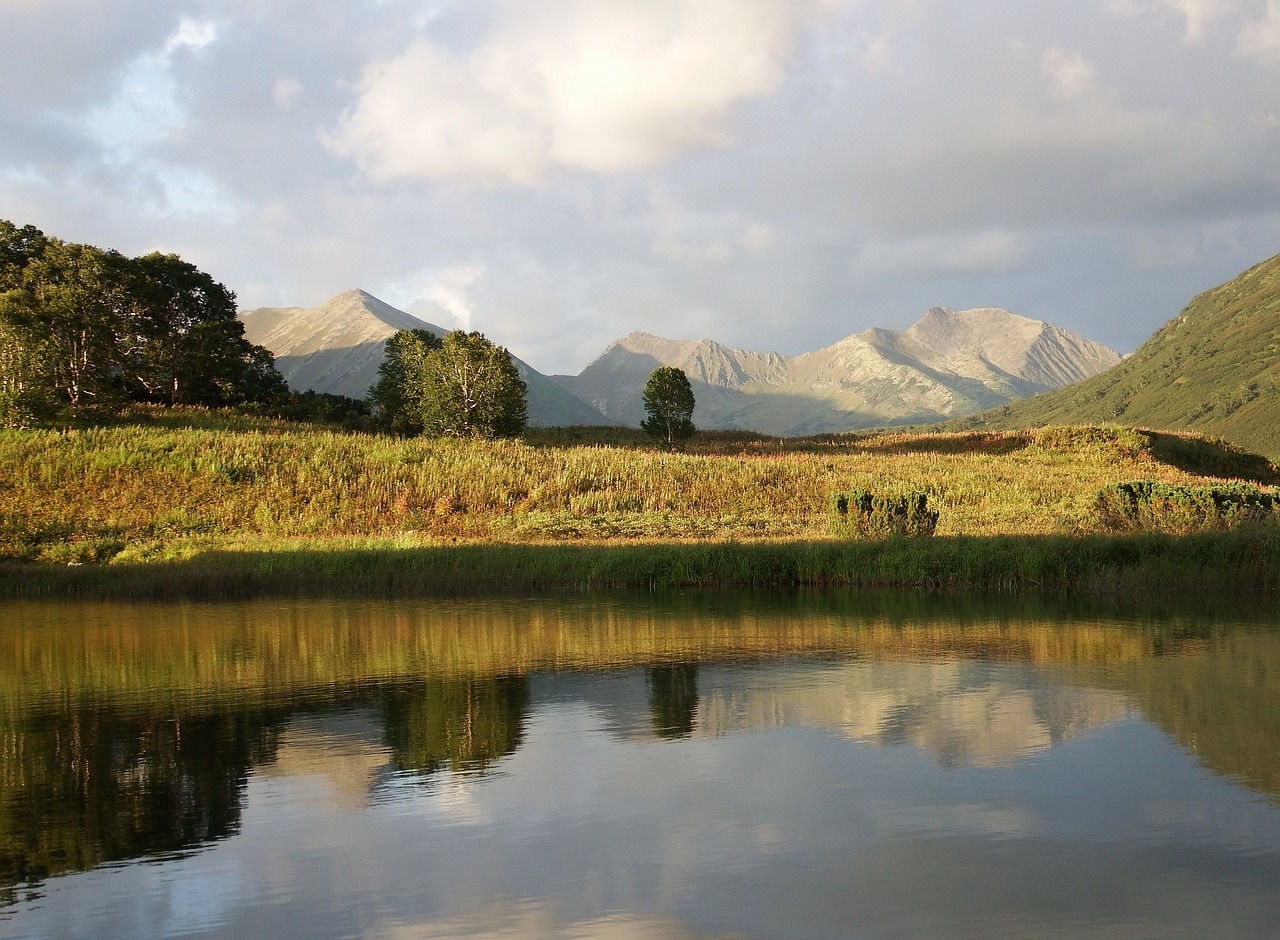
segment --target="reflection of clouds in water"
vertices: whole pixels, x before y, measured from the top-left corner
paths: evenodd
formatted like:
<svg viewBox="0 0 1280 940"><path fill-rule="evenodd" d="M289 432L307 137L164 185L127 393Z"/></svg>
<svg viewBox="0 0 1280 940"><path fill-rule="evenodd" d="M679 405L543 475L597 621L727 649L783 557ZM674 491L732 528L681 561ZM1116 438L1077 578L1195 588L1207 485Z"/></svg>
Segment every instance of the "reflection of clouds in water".
<svg viewBox="0 0 1280 940"><path fill-rule="evenodd" d="M493 821L479 803L471 775L443 771L426 777L416 772L396 772L390 749L386 747L382 721L375 712L365 709L351 709L316 715L305 715L292 719L282 732L274 761L258 770L264 777L291 780L293 798L298 798L297 785L304 781L317 790L312 798L329 801L345 810L357 810L379 803L393 803L441 823L460 825L487 825Z"/></svg>
<svg viewBox="0 0 1280 940"><path fill-rule="evenodd" d="M973 802L952 804L920 804L913 806L909 818L904 820L899 813L895 818L898 831L910 830L938 832L1004 839L1022 838L1042 834L1046 827L1042 815L1028 808L1000 807Z"/></svg>
<svg viewBox="0 0 1280 940"><path fill-rule="evenodd" d="M479 778L451 773L437 775L432 785L414 799L413 805L429 818L434 817L447 824L463 826L490 826L494 821L487 805L480 800ZM412 785L421 786L420 777Z"/></svg>
<svg viewBox="0 0 1280 940"><path fill-rule="evenodd" d="M223 859L216 863L190 866L185 877L169 877L163 884L168 915L164 927L164 934L170 936L214 929L224 920L226 912L246 893L246 887L253 879L233 860Z"/></svg>
<svg viewBox="0 0 1280 940"><path fill-rule="evenodd" d="M372 783L385 772L390 760L390 751L381 743L384 736L376 715L364 710L350 710L318 715L301 716L291 720L282 732L273 762L260 768L259 772L266 775L312 778L323 785L328 795L345 808L354 809L368 805Z"/></svg>
<svg viewBox="0 0 1280 940"><path fill-rule="evenodd" d="M912 744L925 750L945 766L1002 766L1121 718L1128 712L1127 698L1116 692L1056 685L1033 668L965 662L849 664L788 672L732 672L716 678L703 674L704 695L699 704L697 735L714 737L735 731L797 725L830 726L858 742L881 745Z"/></svg>
<svg viewBox="0 0 1280 940"><path fill-rule="evenodd" d="M694 930L673 919L619 912L600 917L573 916L572 905L555 903L545 899L522 898L491 903L466 914L415 924L405 924L374 931L372 935L389 940L438 940L463 936L487 940L523 940L532 936L549 940L693 940L740 936L735 933L711 933Z"/></svg>

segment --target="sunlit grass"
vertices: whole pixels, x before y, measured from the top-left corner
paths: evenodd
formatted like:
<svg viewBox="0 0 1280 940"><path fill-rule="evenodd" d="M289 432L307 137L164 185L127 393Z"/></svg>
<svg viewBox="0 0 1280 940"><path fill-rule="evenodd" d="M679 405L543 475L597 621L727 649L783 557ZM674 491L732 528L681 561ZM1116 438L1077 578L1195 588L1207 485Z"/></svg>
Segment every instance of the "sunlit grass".
<svg viewBox="0 0 1280 940"><path fill-rule="evenodd" d="M1216 444L1182 439L1172 451L1165 436L1121 428L1046 429L996 433L833 436L787 441L727 432L701 436L682 452L665 452L622 430L539 432L522 441L479 442L355 434L239 417L217 426L215 418L200 412L186 427L176 420L79 429L0 432L0 558L10 562L125 567L209 564L208 558L250 555L277 573L288 565L279 559L334 553L349 567L360 553L396 553L459 546L648 546L637 559L578 553L569 576L533 573L525 551L505 559L530 582L643 584L653 578L668 583L850 580L829 557L850 549L831 543L831 494L858 489L889 496L921 491L939 513L938 540L1080 536L1098 531L1095 496L1105 485L1139 478L1190 486L1246 474L1260 480L1274 469ZM895 562L900 581L940 582L938 549L914 550ZM763 563L731 552L710 565L693 546L790 545L785 561ZM970 547L945 562L961 572L987 570ZM809 557L823 556L810 572L796 567ZM511 582L502 567L482 575ZM661 548L674 545L685 550L663 557Z"/></svg>

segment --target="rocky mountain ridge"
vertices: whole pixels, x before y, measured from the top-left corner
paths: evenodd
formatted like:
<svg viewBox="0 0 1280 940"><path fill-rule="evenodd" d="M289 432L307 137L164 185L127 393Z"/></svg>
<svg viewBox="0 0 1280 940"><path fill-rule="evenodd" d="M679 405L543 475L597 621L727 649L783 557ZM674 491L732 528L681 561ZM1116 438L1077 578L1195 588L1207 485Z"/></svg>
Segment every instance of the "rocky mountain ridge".
<svg viewBox="0 0 1280 940"><path fill-rule="evenodd" d="M786 436L831 432L893 424L934 422L987 409L1088 378L1121 362L1116 351L1052 325L993 308L959 311L935 306L904 332L873 328L846 337L826 347L794 357L730 348L710 340L673 340L637 331L613 343L578 376L551 375L551 379L620 424L637 425L643 417L642 390L651 370L663 364L680 368L689 376L698 404L693 421L702 428L739 428Z"/></svg>
<svg viewBox="0 0 1280 940"><path fill-rule="evenodd" d="M642 389L654 367L679 366L690 378L698 405L693 419L699 428L736 428L783 436L833 432L893 424L934 422L978 412L1096 375L1121 361L1113 350L1051 325L994 308L959 311L935 306L904 332L873 328L846 337L822 349L795 356L730 348L711 339L675 340L637 331L615 342L577 376L546 376L517 358L516 363L529 388L529 422L535 426L603 424L638 425L643 418ZM248 339L271 350L291 387L363 398L377 376L387 340L398 329L425 328L442 335L447 329L420 320L361 290L350 290L314 308L262 308L240 312Z"/></svg>

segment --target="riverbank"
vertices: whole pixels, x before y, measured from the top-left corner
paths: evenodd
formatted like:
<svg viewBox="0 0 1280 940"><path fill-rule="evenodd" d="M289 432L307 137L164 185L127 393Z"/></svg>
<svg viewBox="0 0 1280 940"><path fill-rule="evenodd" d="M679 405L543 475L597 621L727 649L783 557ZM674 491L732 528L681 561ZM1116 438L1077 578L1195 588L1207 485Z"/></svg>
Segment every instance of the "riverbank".
<svg viewBox="0 0 1280 940"><path fill-rule="evenodd" d="M338 538L279 542L270 547L195 545L184 559L73 565L0 563L0 597L157 598L223 599L280 596L402 597L613 590L657 590L742 587L835 587L861 589L939 589L996 593L1038 592L1113 598L1192 596L1210 594L1280 598L1280 533L1272 529L1173 536L1154 533L1117 536L957 536L875 542L839 541L601 544L435 544Z"/></svg>

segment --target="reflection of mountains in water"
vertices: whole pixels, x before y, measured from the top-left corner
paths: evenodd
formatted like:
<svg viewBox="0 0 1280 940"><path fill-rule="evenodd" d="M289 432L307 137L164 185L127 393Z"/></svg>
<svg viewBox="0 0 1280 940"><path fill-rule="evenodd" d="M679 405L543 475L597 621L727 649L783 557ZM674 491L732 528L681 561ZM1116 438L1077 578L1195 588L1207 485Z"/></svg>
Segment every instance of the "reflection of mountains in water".
<svg viewBox="0 0 1280 940"><path fill-rule="evenodd" d="M1129 705L1122 693L1054 683L1032 667L956 661L931 663L853 663L784 671L748 670L730 673L720 681L704 673L704 694L700 702L695 734L709 736L795 725L830 727L860 743L879 745L909 744L921 748L945 766L1002 766L1124 717Z"/></svg>
<svg viewBox="0 0 1280 940"><path fill-rule="evenodd" d="M903 661L790 663L759 666L686 664L647 668L643 677L635 672L541 674L532 681L535 707L548 703L585 705L618 738L635 739L653 736L707 738L786 727L827 727L863 744L886 746L907 744L919 747L945 766L1002 766L1120 719L1129 712L1129 699L1120 692L1067 684L1030 664L1003 664L958 660L929 662Z"/></svg>

